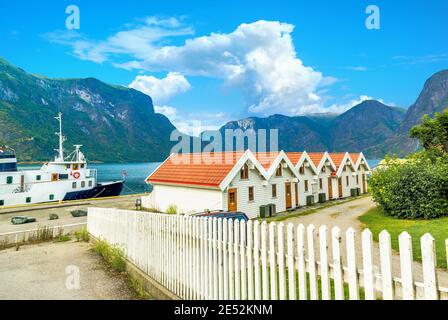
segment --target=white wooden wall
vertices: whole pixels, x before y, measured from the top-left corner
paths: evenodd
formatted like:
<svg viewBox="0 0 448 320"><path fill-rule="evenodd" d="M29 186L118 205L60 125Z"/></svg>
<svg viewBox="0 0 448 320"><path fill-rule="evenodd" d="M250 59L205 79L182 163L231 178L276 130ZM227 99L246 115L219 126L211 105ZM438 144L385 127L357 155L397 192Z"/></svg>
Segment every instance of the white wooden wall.
<svg viewBox="0 0 448 320"><path fill-rule="evenodd" d="M384 230L380 235L380 256L375 258L372 234L368 229L357 235L354 229L343 231L336 227L331 230L324 226L297 226L253 221L245 222L174 215L152 214L142 212L97 208L89 208L88 229L91 234L121 248L128 259L149 276L183 299L243 300L250 299L289 299L293 300L362 299L447 299L448 289L439 287L437 274L434 238L428 233L421 238L422 262L422 279L418 281L413 269L412 237L405 232L399 236L400 258L399 278L393 276L392 267L391 236ZM379 266L374 266L374 261L379 261Z"/></svg>

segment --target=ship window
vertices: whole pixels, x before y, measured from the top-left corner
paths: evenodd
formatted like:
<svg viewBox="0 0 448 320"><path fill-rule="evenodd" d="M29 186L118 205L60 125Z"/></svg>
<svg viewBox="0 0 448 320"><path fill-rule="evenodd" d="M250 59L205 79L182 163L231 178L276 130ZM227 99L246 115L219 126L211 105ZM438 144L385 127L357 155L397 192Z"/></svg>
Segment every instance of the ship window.
<svg viewBox="0 0 448 320"><path fill-rule="evenodd" d="M81 187L84 188L85 186L85 181L82 181L81 183Z"/></svg>
<svg viewBox="0 0 448 320"><path fill-rule="evenodd" d="M8 176L7 179L7 184L12 184L13 182L13 177L12 176Z"/></svg>
<svg viewBox="0 0 448 320"><path fill-rule="evenodd" d="M0 200L0 206L4 206L4 200Z"/></svg>
<svg viewBox="0 0 448 320"><path fill-rule="evenodd" d="M36 181L41 181L41 175L37 175L36 177Z"/></svg>
<svg viewBox="0 0 448 320"><path fill-rule="evenodd" d="M91 179L88 183L89 187L92 187L92 182Z"/></svg>
<svg viewBox="0 0 448 320"><path fill-rule="evenodd" d="M70 169L70 164L67 164L66 167L68 169Z"/></svg>
<svg viewBox="0 0 448 320"><path fill-rule="evenodd" d="M74 164L73 166L73 170L78 170L79 169L79 165L78 164Z"/></svg>
<svg viewBox="0 0 448 320"><path fill-rule="evenodd" d="M68 174L59 174L59 179L62 180L68 180L69 177Z"/></svg>
<svg viewBox="0 0 448 320"><path fill-rule="evenodd" d="M81 164L80 167L83 168L86 166L83 164Z"/></svg>
<svg viewBox="0 0 448 320"><path fill-rule="evenodd" d="M31 197L26 197L26 203L31 203Z"/></svg>
<svg viewBox="0 0 448 320"><path fill-rule="evenodd" d="M77 183L75 182L72 183L72 188L75 189L77 188Z"/></svg>
<svg viewBox="0 0 448 320"><path fill-rule="evenodd" d="M51 181L57 181L58 179L58 174L57 173L53 173L51 176Z"/></svg>
<svg viewBox="0 0 448 320"><path fill-rule="evenodd" d="M54 200L54 194L50 194L49 196L49 200Z"/></svg>

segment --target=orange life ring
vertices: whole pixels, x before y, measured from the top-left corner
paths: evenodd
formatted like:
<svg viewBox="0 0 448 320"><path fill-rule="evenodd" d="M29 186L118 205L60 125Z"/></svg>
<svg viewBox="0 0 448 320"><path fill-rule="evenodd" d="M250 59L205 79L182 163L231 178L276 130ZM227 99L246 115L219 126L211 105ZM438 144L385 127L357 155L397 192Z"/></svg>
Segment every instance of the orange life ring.
<svg viewBox="0 0 448 320"><path fill-rule="evenodd" d="M80 173L79 172L75 172L73 175L73 176L75 179L79 179L80 177Z"/></svg>

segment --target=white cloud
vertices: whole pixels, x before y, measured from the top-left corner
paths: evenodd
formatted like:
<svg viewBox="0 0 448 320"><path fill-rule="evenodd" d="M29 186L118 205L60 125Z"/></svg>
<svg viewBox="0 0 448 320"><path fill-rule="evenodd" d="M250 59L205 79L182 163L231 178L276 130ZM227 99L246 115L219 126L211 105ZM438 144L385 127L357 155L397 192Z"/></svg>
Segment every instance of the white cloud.
<svg viewBox="0 0 448 320"><path fill-rule="evenodd" d="M380 102L389 106L395 106L395 103L389 102L391 103L385 103L383 99L376 99L367 95L362 95L357 98L358 99L353 99L345 103L341 104L334 104L330 106L326 109L327 112L338 113L342 113L367 100L376 100Z"/></svg>
<svg viewBox="0 0 448 320"><path fill-rule="evenodd" d="M165 78L160 79L153 76L140 75L136 77L129 87L140 91L152 97L153 101L158 105L166 103L173 97L187 91L192 87L188 81L182 74L174 72L169 72Z"/></svg>
<svg viewBox="0 0 448 320"><path fill-rule="evenodd" d="M214 113L206 113L192 114L179 112L177 109L171 106L154 106L155 112L160 113L166 116L181 133L197 136L204 131L211 130L217 130L226 123L234 119L232 115L224 112Z"/></svg>
<svg viewBox="0 0 448 320"><path fill-rule="evenodd" d="M260 115L267 115L278 113L293 115L324 111L323 102L318 88L336 82L335 78L325 77L319 72L304 64L298 57L291 35L294 30L293 25L276 21L257 21L253 23L239 25L234 31L227 33L212 33L206 36L191 37L195 30L174 18L164 19L149 17L142 24L117 33L101 41L92 41L78 35L77 39L64 40L64 37L48 37L52 41L72 46L74 54L80 58L100 63L111 60L114 65L121 68L143 70L147 72L178 72L186 76L198 76L222 79L226 84L240 88L245 98L248 111ZM189 37L183 44L173 45L169 40L178 36Z"/></svg>
<svg viewBox="0 0 448 320"><path fill-rule="evenodd" d="M346 67L346 69L356 71L367 71L368 69L366 67L362 66L356 66L352 67Z"/></svg>

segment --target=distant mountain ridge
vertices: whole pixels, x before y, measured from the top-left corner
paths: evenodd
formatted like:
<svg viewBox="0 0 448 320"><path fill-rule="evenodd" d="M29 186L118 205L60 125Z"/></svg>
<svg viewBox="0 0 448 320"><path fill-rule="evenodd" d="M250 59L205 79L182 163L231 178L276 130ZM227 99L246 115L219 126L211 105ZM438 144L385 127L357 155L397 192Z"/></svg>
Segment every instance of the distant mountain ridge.
<svg viewBox="0 0 448 320"><path fill-rule="evenodd" d="M57 129L57 123L54 118L60 110L63 114L64 130L68 140L64 146L70 151L73 144L81 144L89 160L108 162L151 161L160 161L168 155L172 144L169 139L171 133L175 128L165 116L155 113L152 101L150 97L138 91L124 87L108 85L94 78L80 79L50 79L46 77L31 75L0 58L0 140L16 149L19 161L49 161L53 156L57 141L54 133Z"/></svg>
<svg viewBox="0 0 448 320"><path fill-rule="evenodd" d="M444 70L433 75L427 80L421 93L417 100L408 110L387 105L375 100L364 101L340 115L328 114L315 114L306 116L294 117L281 116L277 115L265 118L259 118L253 117L236 121L232 121L223 126L221 130L228 128L236 129L279 129L279 148L289 151L298 150L317 151L364 152L367 157L374 158L381 158L388 154L395 154L401 157L418 150L418 141L409 138L409 131L411 127L419 123L422 116L426 114L431 116L448 108L448 70Z"/></svg>
<svg viewBox="0 0 448 320"><path fill-rule="evenodd" d="M84 145L84 149L89 160L107 162L158 161L165 159L174 143L170 141L170 134L176 128L165 116L154 112L152 98L138 91L120 86L109 85L93 78L79 79L52 79L36 75L32 75L0 58L0 144L5 143L16 149L20 161L48 161L54 156L56 123L54 119L58 111L63 112L65 133L68 138L66 145L67 150L75 143ZM420 121L421 116L442 111L448 107L448 69L435 74L427 80L422 91L417 100L408 110L386 105L378 101L370 100L361 103L342 114L315 114L291 117L277 114L266 118L253 117L229 122L219 130L232 129L279 129L279 148L288 151L337 151L364 152L369 158L380 158L389 153L403 156L418 149L418 143L408 137L408 130Z"/></svg>
<svg viewBox="0 0 448 320"><path fill-rule="evenodd" d="M324 150L333 151L349 151L356 152L365 150L367 146L376 145L393 136L403 120L406 112L404 109L388 106L374 100L367 100L340 115L316 115L291 117L280 115L276 115L265 118L252 117L227 123L221 130L230 129L252 129L256 131L260 129L278 129L279 135L279 148L286 151L306 150L311 152Z"/></svg>

